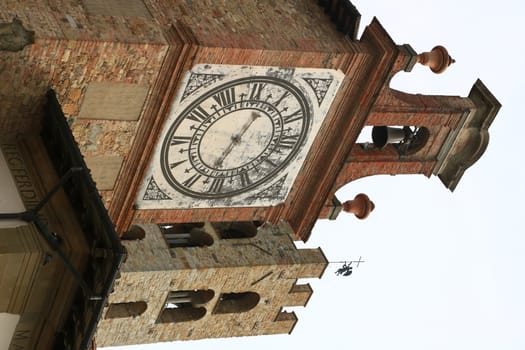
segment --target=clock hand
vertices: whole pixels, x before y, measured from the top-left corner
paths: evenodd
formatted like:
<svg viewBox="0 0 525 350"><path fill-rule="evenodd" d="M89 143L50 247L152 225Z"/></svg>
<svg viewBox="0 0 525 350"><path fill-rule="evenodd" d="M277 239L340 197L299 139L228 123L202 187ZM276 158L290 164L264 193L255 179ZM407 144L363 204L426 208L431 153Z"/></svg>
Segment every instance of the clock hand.
<svg viewBox="0 0 525 350"><path fill-rule="evenodd" d="M235 135L230 138L232 138L232 142L229 145L222 153L217 159L214 163L214 165L218 167L221 166L223 161L232 150L233 149L235 144L236 144L235 137Z"/></svg>
<svg viewBox="0 0 525 350"><path fill-rule="evenodd" d="M251 119L246 123L245 123L241 129L238 134L235 134L231 136L231 141L232 141L229 145L222 153L217 159L214 164L216 166L221 166L225 158L229 155L235 146L235 145L240 143L242 137L257 118L261 116L257 113L252 111L251 115Z"/></svg>
<svg viewBox="0 0 525 350"><path fill-rule="evenodd" d="M261 116L257 113L252 111L251 115L251 119L244 125L238 135L239 137L239 141L240 143L240 139L257 118L258 118Z"/></svg>

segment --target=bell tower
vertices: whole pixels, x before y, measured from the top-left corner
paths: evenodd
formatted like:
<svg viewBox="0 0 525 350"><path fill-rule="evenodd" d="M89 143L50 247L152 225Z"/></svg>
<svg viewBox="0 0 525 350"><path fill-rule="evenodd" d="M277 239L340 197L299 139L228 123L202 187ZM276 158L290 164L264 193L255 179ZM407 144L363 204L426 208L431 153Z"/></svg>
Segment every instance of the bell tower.
<svg viewBox="0 0 525 350"><path fill-rule="evenodd" d="M208 221L289 221L298 239L307 237L318 217L325 217L325 208L333 206L335 189L354 179L374 174L417 173L438 175L452 190L466 168L480 156L487 142L486 131L500 106L481 82L476 84L468 98L412 95L390 89L388 84L395 73L410 70L417 61L440 73L453 61L442 47L419 55L408 45L397 45L376 18L365 29L361 38L356 38L361 15L349 1L242 2L209 3L204 1L134 0L125 6L96 0L83 0L77 5L54 7L42 3L32 12L19 5L11 5L9 12L18 14L28 31L35 32L35 44L6 58L6 65L14 68L1 72L4 79L16 82L13 90L5 93L5 107L0 113L0 124L6 132L16 127L27 128L43 104L46 88L52 85L119 234L123 234L134 223L178 223ZM360 131L367 125L379 127L404 127L403 145L384 144L380 147L355 144ZM37 13L49 19L44 25ZM34 77L22 85L22 77ZM23 116L14 122L10 114Z"/></svg>
<svg viewBox="0 0 525 350"><path fill-rule="evenodd" d="M405 53L405 67L397 66L390 72L362 127L371 127L368 141L354 143L341 167L331 191L319 217L324 218L335 219L342 207L334 193L345 184L360 178L375 175L421 174L429 177L433 175L438 176L447 189L454 190L466 170L480 158L488 145L489 137L488 130L501 106L497 100L480 80L476 81L467 97L447 96L430 96L418 94L411 94L391 89L388 85L393 76L401 70L409 72L418 63L428 66L435 74L442 74L454 61L443 46L437 46L433 50L418 55L407 45L399 46Z"/></svg>
<svg viewBox="0 0 525 350"><path fill-rule="evenodd" d="M55 91L60 126L68 130L66 149L78 149L75 160L89 168L105 207L114 226L128 255L111 295L109 291L117 271L87 268L79 273L97 283L96 273L107 272L108 282L104 287L100 311L89 321L91 332L101 316L97 337L99 345L109 345L291 332L297 318L282 307L305 305L313 291L298 279L321 276L328 262L320 249L297 250L293 240L307 241L317 219L335 219L342 210L365 219L375 207L367 196L359 193L353 200L335 198L336 190L356 179L377 174L417 174L438 176L446 187L454 191L465 171L479 159L488 145L488 130L501 105L480 80L475 82L467 97L410 94L390 88L390 80L400 71L410 72L416 63L427 65L434 73L441 73L454 61L441 45L420 55L409 45L398 45L376 18L357 37L361 16L349 0L307 0L285 1L135 0L119 1L89 0L59 1L10 2L0 10L3 23L18 18L28 39L8 53L1 51L0 80L13 83L0 89L0 133L30 144L40 129L49 86ZM89 236L98 228L83 207L75 207ZM95 234L90 254L102 265L106 260ZM356 141L365 127L373 128L368 142ZM46 142L54 143L53 128L47 124ZM97 191L90 187L84 192L90 204ZM68 160L52 151L60 169ZM68 314L81 323L77 310ZM83 343L89 343L92 334L85 333ZM66 341L61 348L74 348Z"/></svg>
<svg viewBox="0 0 525 350"><path fill-rule="evenodd" d="M480 80L474 84L467 98L455 97L413 95L389 89L384 91L366 122L373 127L371 134L372 143L359 143L353 148L346 164L338 177L337 183L340 186L357 178L377 174L423 174L427 176L435 175L439 177L445 186L453 191L467 168L471 166L482 155L488 144L488 129L500 106Z"/></svg>
<svg viewBox="0 0 525 350"><path fill-rule="evenodd" d="M155 225L149 224L132 226L132 232L122 241L129 255L125 263L98 328L96 338L98 346L110 346L182 340L238 336L291 333L297 321L296 313L284 311L284 307L305 306L313 292L309 284L302 283L297 279L321 277L328 263L320 249L297 249L292 239L294 233L286 222L276 225L247 222L225 222L215 223L205 222L189 224Z"/></svg>
<svg viewBox="0 0 525 350"><path fill-rule="evenodd" d="M381 92L365 123L366 126L373 126L371 133L371 142L357 143L352 149L346 163L338 176L337 187L361 177L378 174L423 174L427 176L435 175L439 177L445 186L453 192L465 170L479 159L488 145L488 130L501 105L479 79L473 86L468 97L414 95L384 87ZM436 74L443 73L454 61L443 46L436 46L432 51L416 55L416 61L427 66Z"/></svg>

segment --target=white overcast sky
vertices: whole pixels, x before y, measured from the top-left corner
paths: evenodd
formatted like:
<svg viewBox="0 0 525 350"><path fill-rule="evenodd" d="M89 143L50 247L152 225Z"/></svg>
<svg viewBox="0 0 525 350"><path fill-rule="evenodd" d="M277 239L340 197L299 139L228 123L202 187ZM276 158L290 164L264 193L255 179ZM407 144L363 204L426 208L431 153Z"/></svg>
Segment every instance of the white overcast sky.
<svg viewBox="0 0 525 350"><path fill-rule="evenodd" d="M419 53L439 44L444 45L458 62L442 75L434 75L425 67L416 67L412 73L397 74L391 87L408 92L467 96L477 77L482 80L503 105L490 130L491 140L484 156L468 170L452 195L436 178L417 176L374 176L348 184L337 194L342 202L360 192L367 193L376 205L376 209L367 220L359 221L354 216L342 214L336 221L318 221L307 246L321 246L331 262L362 257L366 261L349 277L335 277L333 264L321 280L310 280L314 293L306 308L293 308L300 319L292 335L234 338L121 347L116 349L150 350L247 349L253 350L275 348L382 350L386 349L419 350L492 350L525 350L525 230L523 226L525 191L523 157L525 118L521 105L525 99L524 65L525 61L525 5L522 1L454 0L427 1L405 0L352 0L362 15L361 32L375 15L398 44L409 43Z"/></svg>

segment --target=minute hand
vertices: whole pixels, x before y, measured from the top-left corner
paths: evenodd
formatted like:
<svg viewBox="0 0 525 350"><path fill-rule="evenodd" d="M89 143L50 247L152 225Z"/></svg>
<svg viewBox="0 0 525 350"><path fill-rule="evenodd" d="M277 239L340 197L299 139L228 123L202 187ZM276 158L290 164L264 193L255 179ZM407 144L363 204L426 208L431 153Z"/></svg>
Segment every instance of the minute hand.
<svg viewBox="0 0 525 350"><path fill-rule="evenodd" d="M258 118L261 116L257 113L252 111L251 115L251 119L245 124L241 130L238 135L240 139L244 134L257 118Z"/></svg>

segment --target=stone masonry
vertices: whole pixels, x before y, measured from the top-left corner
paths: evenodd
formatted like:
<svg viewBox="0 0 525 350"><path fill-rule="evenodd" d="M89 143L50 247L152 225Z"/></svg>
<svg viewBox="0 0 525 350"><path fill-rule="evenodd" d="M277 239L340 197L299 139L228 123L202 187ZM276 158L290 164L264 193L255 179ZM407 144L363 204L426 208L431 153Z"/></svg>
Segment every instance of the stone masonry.
<svg viewBox="0 0 525 350"><path fill-rule="evenodd" d="M212 236L214 243L209 247L170 248L157 225L141 225L145 232L145 239L133 241L123 241L130 255L122 268L121 277L117 280L114 291L110 296L110 305L99 325L96 337L98 346L149 343L180 340L285 333L291 332L297 320L295 313L283 311L284 306L305 306L312 293L308 284L298 283L298 279L320 277L327 265L327 261L320 249L297 249L292 239L293 232L288 224L282 222L276 226L266 224L260 227L254 237L221 239L210 223L205 223L204 230ZM205 304L206 314L201 319L183 322L161 322L160 317L170 292L206 290L213 290L213 297ZM255 293L261 298L251 310L228 313L217 313L217 305L224 293ZM141 315L113 318L108 316L108 310L112 304L145 302L147 307Z"/></svg>

